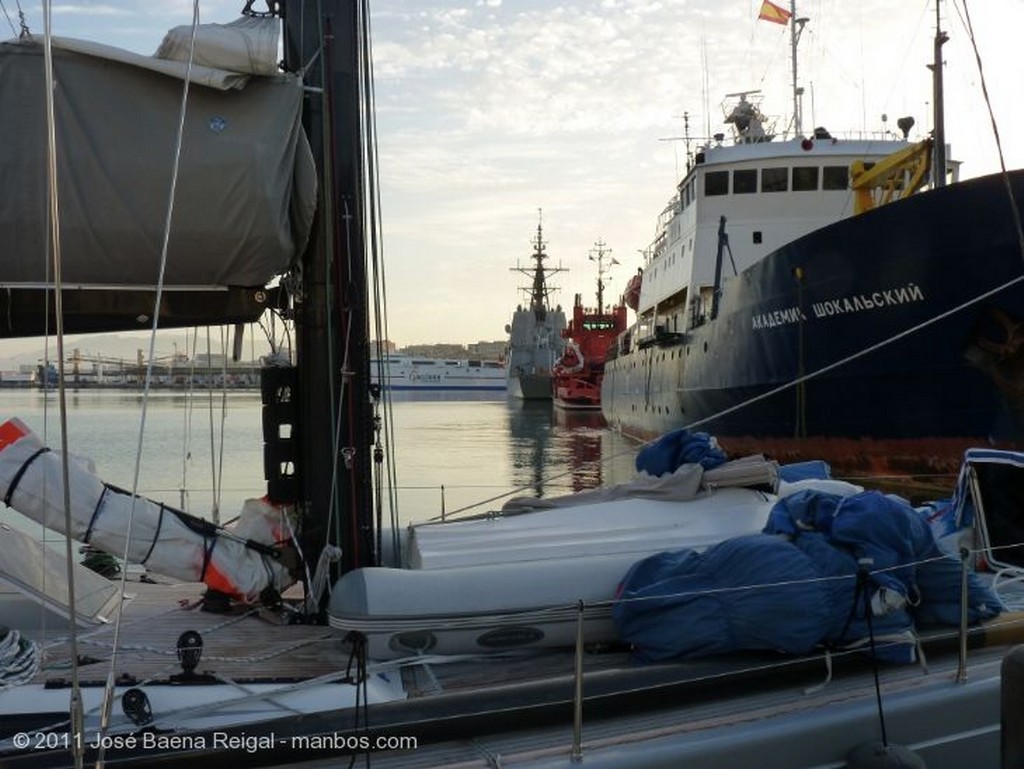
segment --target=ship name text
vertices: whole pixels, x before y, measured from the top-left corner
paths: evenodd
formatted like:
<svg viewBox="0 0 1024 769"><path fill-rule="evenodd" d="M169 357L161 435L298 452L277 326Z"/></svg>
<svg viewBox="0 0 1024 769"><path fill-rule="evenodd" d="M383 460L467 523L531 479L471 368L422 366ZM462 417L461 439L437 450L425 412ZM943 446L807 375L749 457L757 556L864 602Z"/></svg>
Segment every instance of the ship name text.
<svg viewBox="0 0 1024 769"><path fill-rule="evenodd" d="M878 291L868 294L861 294L833 299L812 303L812 311L817 318L881 308L913 302L924 301L925 297L921 288L915 282L903 287Z"/></svg>
<svg viewBox="0 0 1024 769"><path fill-rule="evenodd" d="M915 283L910 283L903 287L888 289L825 300L811 303L811 310L815 319L871 310L910 303L924 301L925 297L921 288ZM752 315L752 328L756 330L771 328L806 321L807 317L798 305L786 308Z"/></svg>
<svg viewBox="0 0 1024 769"><path fill-rule="evenodd" d="M802 312L799 307L794 306L789 308L758 314L752 316L752 327L755 329L761 329L774 327L798 322L802 320L806 320L806 316Z"/></svg>

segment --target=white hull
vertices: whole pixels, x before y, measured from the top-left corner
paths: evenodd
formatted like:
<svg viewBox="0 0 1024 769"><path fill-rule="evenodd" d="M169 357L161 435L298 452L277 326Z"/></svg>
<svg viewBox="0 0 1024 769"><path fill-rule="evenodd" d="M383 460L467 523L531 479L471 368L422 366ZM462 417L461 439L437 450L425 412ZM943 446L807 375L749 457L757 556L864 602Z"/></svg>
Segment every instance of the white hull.
<svg viewBox="0 0 1024 769"><path fill-rule="evenodd" d="M488 392L501 393L507 389L504 367L499 362L461 359L431 359L400 355L393 355L383 359L383 373L378 360L371 360L371 378L373 382L383 381L385 389L395 392L430 393L483 393Z"/></svg>
<svg viewBox="0 0 1024 769"><path fill-rule="evenodd" d="M335 587L329 611L331 626L344 632L357 631L366 636L370 658L386 659L418 653L469 654L532 648L555 648L575 644L580 601L583 605L586 643L611 643L617 640L610 609L623 576L637 560L672 547L702 550L730 536L759 532L777 496L742 488L725 488L687 500L670 500L633 497L587 502L515 515L410 528L405 559L411 568L363 568L346 574Z"/></svg>

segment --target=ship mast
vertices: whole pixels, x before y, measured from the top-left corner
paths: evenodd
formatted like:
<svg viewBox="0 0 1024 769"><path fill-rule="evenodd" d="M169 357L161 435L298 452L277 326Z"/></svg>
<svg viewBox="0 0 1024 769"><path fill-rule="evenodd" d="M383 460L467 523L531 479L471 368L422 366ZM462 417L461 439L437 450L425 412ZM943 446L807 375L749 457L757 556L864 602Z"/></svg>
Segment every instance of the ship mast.
<svg viewBox="0 0 1024 769"><path fill-rule="evenodd" d="M597 293L597 310L599 314L604 314L603 292L604 286L603 277L609 271L611 266L618 264L617 260L611 257L611 249L605 249L606 243L600 239L595 242L595 245L588 256L589 260L597 262L598 268ZM604 261L605 257L609 257L607 268Z"/></svg>
<svg viewBox="0 0 1024 769"><path fill-rule="evenodd" d="M537 321L543 321L549 308L549 294L551 290L546 284L546 275L564 271L562 267L550 268L544 267L544 261L548 258L545 251L546 245L543 239L542 226L542 220L539 215L536 236L532 243L534 251L531 257L535 263L533 268L518 266L509 269L531 277L532 281L530 288L530 310L534 312Z"/></svg>
<svg viewBox="0 0 1024 769"><path fill-rule="evenodd" d="M798 55L797 51L799 42L804 26L809 18L798 18L796 12L796 0L791 0L790 4L792 77L794 137L802 137L802 102L803 88L798 85Z"/></svg>
<svg viewBox="0 0 1024 769"><path fill-rule="evenodd" d="M942 54L942 47L948 40L948 36L941 28L940 0L936 0L936 31L934 41L934 59L931 68L933 72L933 107L934 111L933 120L934 124L933 161L933 185L938 188L946 185L946 160L945 151L943 77Z"/></svg>

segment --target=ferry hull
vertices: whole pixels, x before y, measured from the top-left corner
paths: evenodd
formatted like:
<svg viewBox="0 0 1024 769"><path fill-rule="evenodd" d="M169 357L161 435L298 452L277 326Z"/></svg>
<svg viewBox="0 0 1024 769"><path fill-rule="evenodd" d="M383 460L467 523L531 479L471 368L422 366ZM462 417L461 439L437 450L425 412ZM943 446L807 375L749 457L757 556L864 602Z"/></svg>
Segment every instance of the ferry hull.
<svg viewBox="0 0 1024 769"><path fill-rule="evenodd" d="M376 383L382 379L386 390L395 393L458 397L505 392L507 385L504 367L498 362L464 359L460 360L417 358L406 355L390 355L382 360L370 360L371 382Z"/></svg>
<svg viewBox="0 0 1024 769"><path fill-rule="evenodd" d="M724 285L718 317L681 334L620 344L618 357L606 364L601 407L610 425L636 437L649 438L684 425L715 433L729 450L744 451L754 444L786 461L807 457L826 458L837 472L956 473L965 447L990 444L1019 447L1024 439L1024 263L1003 178L993 175L928 192L821 229L780 248ZM1024 201L1024 172L1010 176L1016 201Z"/></svg>

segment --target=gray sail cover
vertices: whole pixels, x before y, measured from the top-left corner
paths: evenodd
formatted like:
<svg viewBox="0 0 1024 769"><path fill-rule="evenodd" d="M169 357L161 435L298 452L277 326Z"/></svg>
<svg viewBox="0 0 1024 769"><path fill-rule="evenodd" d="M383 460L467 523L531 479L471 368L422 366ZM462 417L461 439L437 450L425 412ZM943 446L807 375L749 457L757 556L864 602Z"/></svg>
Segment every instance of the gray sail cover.
<svg viewBox="0 0 1024 769"><path fill-rule="evenodd" d="M289 76L240 78L245 87L223 91L191 83L190 87L165 278L166 286L261 286L285 269L306 243L315 206L316 184L309 149L300 125L301 81ZM154 286L158 279L184 81L140 66L55 46L54 57L59 207L63 283L67 284ZM52 272L47 269L47 135L43 46L31 40L0 45L0 285L43 283Z"/></svg>

